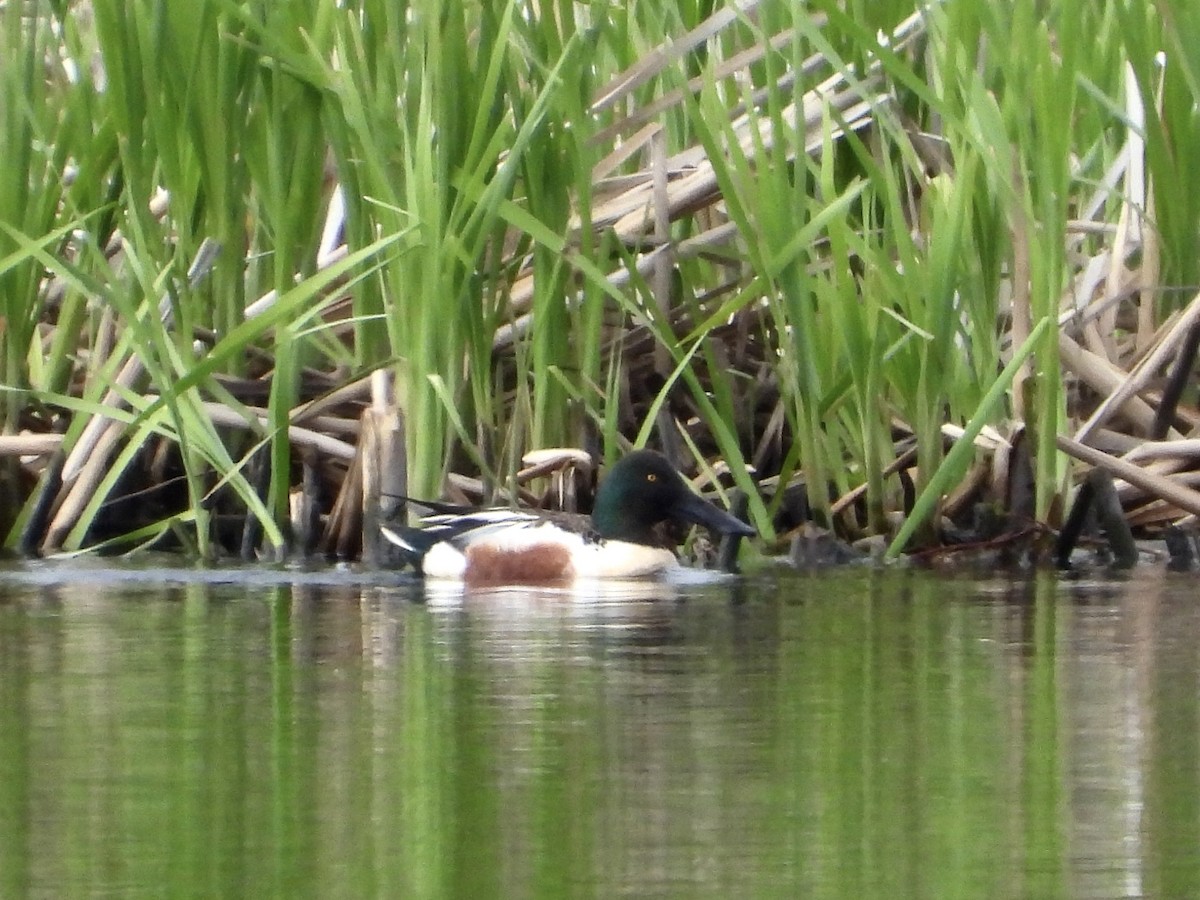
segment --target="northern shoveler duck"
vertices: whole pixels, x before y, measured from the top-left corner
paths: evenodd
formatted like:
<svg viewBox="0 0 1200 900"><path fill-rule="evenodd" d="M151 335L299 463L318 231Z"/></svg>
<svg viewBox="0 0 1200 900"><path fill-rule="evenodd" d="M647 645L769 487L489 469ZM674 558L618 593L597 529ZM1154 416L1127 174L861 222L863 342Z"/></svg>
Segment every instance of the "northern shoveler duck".
<svg viewBox="0 0 1200 900"><path fill-rule="evenodd" d="M697 496L661 453L642 449L626 456L614 466L598 490L590 519L581 515L500 508L437 514L422 519L419 527L382 526L382 531L426 577L455 579L472 586L564 584L577 579L636 579L652 577L678 565L673 549L675 543L664 538L662 523L697 523L721 534L754 536L755 530L731 514Z"/></svg>

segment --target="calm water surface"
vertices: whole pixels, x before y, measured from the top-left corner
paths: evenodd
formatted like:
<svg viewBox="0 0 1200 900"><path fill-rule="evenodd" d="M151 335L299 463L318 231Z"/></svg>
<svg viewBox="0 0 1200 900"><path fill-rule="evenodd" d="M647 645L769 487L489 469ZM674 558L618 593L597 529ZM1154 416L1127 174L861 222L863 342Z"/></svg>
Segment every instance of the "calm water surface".
<svg viewBox="0 0 1200 900"><path fill-rule="evenodd" d="M39 565L0 570L0 897L139 896L321 897L1200 897L1200 618L1195 577L1146 571L1127 581L985 580L907 572L849 573L645 589L597 599L528 592L426 597L419 585L345 573L127 571L95 564L85 568Z"/></svg>

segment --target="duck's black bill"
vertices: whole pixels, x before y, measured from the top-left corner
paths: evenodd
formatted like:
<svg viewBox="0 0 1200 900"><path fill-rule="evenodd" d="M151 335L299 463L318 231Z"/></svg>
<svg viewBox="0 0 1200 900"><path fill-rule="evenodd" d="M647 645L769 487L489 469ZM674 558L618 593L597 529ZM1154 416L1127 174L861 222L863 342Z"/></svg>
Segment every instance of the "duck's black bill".
<svg viewBox="0 0 1200 900"><path fill-rule="evenodd" d="M690 522L704 526L720 534L738 535L748 537L757 536L754 528L722 509L704 500L697 495L689 493L686 499L675 508L677 517Z"/></svg>

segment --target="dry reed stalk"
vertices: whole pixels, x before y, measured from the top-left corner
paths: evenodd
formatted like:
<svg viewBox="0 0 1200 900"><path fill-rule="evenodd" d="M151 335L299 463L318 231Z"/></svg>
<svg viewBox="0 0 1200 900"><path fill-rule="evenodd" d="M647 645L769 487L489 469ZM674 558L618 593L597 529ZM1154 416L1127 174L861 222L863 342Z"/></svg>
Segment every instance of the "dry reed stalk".
<svg viewBox="0 0 1200 900"><path fill-rule="evenodd" d="M1101 396L1115 395L1128 375L1105 357L1081 346L1066 334L1059 332L1059 354L1064 370L1074 373L1082 382ZM1155 410L1139 396L1130 395L1120 404L1120 413L1143 433L1148 433L1154 422Z"/></svg>
<svg viewBox="0 0 1200 900"><path fill-rule="evenodd" d="M717 11L693 29L676 39L658 46L640 58L637 63L612 78L608 84L599 90L590 107L591 113L596 113L614 105L669 66L681 59L694 49L700 46L743 17L751 18L762 0L745 0Z"/></svg>
<svg viewBox="0 0 1200 900"><path fill-rule="evenodd" d="M52 433L38 434L29 433L17 435L0 435L0 456L38 456L55 452L61 448L63 438L62 434Z"/></svg>
<svg viewBox="0 0 1200 900"><path fill-rule="evenodd" d="M1119 478L1158 498L1168 502L1194 515L1200 515L1200 492L1184 486L1176 480L1141 467L1124 459L1113 457L1070 438L1059 436L1055 443L1063 453L1094 466L1102 467Z"/></svg>
<svg viewBox="0 0 1200 900"><path fill-rule="evenodd" d="M295 446L301 448L309 448L332 458L347 461L352 460L357 450L354 445L309 428L290 426L288 430L289 441ZM269 420L265 410L260 411L247 408L254 416L250 421L238 411L220 403L209 401L205 401L202 405L203 410L214 424L221 426L250 429L260 433L269 427ZM157 399L155 395L147 394L145 398L148 403Z"/></svg>
<svg viewBox="0 0 1200 900"><path fill-rule="evenodd" d="M104 416L93 415L68 455L63 474L64 483L70 484L79 478L85 467L102 467L108 461L98 456L96 452L101 443L101 436L106 430L121 429L122 425ZM127 409L121 389L130 390L145 373L145 367L142 360L136 356L129 356L114 381L116 386L109 389L101 402L102 406L118 409ZM217 242L206 239L199 249L187 273L188 283L193 286L199 283L211 270L221 249ZM172 318L172 294L167 290L158 303L159 319L164 329L170 329Z"/></svg>
<svg viewBox="0 0 1200 900"><path fill-rule="evenodd" d="M1153 351L1142 359L1125 377L1117 388L1107 395L1088 420L1076 432L1075 441L1086 442L1089 434L1103 423L1128 400L1145 387L1151 379L1174 355L1192 326L1200 323L1200 294L1196 294L1181 315L1176 319L1172 327L1158 342Z"/></svg>

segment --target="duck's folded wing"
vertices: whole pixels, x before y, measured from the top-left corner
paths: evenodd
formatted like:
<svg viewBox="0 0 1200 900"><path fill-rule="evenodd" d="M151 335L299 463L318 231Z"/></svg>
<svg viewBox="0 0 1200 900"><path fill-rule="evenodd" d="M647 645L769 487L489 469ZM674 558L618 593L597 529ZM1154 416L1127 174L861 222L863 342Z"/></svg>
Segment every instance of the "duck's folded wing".
<svg viewBox="0 0 1200 900"><path fill-rule="evenodd" d="M462 551L470 544L506 530L526 528L543 523L545 519L537 514L508 509L488 509L465 513L443 514L426 517L415 527L395 524L380 525L385 538L402 550L406 562L419 567L422 559L437 544L447 543Z"/></svg>

